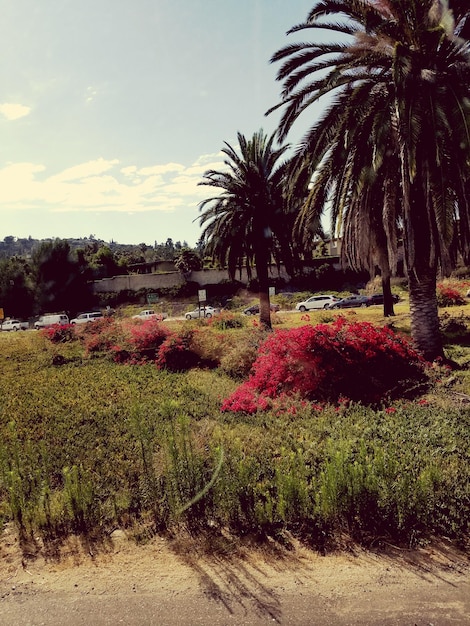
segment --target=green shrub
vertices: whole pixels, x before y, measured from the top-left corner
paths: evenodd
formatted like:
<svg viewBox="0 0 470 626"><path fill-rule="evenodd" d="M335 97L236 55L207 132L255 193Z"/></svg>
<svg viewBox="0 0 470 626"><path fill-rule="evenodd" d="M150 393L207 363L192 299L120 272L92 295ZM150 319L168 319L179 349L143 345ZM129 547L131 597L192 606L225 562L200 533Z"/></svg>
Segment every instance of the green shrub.
<svg viewBox="0 0 470 626"><path fill-rule="evenodd" d="M239 335L235 344L227 348L220 359L220 367L223 372L235 379L240 380L247 378L258 356L260 344L266 339L266 332L261 330L252 330L251 332Z"/></svg>
<svg viewBox="0 0 470 626"><path fill-rule="evenodd" d="M208 325L213 328L219 330L225 330L238 328L242 328L246 326L246 318L240 314L235 314L228 311L222 311L219 315L215 316L208 320Z"/></svg>

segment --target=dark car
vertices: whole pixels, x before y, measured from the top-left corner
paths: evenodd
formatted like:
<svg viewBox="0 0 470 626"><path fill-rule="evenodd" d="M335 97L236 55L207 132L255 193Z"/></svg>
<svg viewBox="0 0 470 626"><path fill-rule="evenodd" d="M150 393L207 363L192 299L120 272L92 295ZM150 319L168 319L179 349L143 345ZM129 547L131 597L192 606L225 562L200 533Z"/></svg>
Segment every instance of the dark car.
<svg viewBox="0 0 470 626"><path fill-rule="evenodd" d="M367 296L355 295L351 295L335 302L329 305L328 309L351 308L364 307L368 306L369 299Z"/></svg>
<svg viewBox="0 0 470 626"><path fill-rule="evenodd" d="M384 295L382 294L374 294L368 297L367 307L368 306L384 304ZM392 299L395 304L399 301L399 296L395 294L392 294Z"/></svg>
<svg viewBox="0 0 470 626"><path fill-rule="evenodd" d="M260 310L259 304L255 304L245 309L243 312L246 315L255 315L259 314ZM278 312L280 309L280 305L271 303L270 306L271 312Z"/></svg>

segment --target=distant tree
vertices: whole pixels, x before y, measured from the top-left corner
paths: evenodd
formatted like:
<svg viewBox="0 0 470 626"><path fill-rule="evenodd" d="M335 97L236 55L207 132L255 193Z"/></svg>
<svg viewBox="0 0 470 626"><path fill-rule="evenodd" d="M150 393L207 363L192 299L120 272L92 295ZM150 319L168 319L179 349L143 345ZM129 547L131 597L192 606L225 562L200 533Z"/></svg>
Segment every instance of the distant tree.
<svg viewBox="0 0 470 626"><path fill-rule="evenodd" d="M67 311L72 313L85 310L91 306L93 298L89 282L91 278L89 268L83 261L79 262L76 254L72 254L68 241L57 239L53 242L42 242L32 255L32 272L35 280L36 294L36 307L39 312Z"/></svg>
<svg viewBox="0 0 470 626"><path fill-rule="evenodd" d="M183 274L193 271L198 271L202 269L202 261L199 255L195 252L189 249L183 249L175 261L175 266L177 270Z"/></svg>
<svg viewBox="0 0 470 626"><path fill-rule="evenodd" d="M96 277L104 278L105 277L112 277L121 274L115 255L109 246L103 245L89 259L89 264Z"/></svg>
<svg viewBox="0 0 470 626"><path fill-rule="evenodd" d="M168 238L164 246L162 251L163 253L163 258L166 260L173 260L175 255L175 247L172 239Z"/></svg>
<svg viewBox="0 0 470 626"><path fill-rule="evenodd" d="M33 315L34 301L34 290L32 282L30 268L23 259L15 258L0 260L0 307L3 308L5 316L26 319Z"/></svg>

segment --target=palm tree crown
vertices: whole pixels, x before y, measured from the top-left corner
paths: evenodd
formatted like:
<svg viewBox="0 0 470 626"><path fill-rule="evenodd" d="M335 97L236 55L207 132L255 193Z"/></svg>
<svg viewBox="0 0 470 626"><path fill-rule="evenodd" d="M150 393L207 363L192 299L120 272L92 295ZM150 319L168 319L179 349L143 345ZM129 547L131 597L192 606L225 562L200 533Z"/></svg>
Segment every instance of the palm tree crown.
<svg viewBox="0 0 470 626"><path fill-rule="evenodd" d="M274 147L275 135L268 137L260 130L248 141L243 134L238 133L239 152L226 142L222 151L227 171L208 170L199 184L217 188L221 193L200 203L200 222L203 227L202 239L205 244L205 253L227 267L232 280L245 262L250 279L253 264L256 270L260 291L260 310L261 322L266 326L270 326L269 292L268 285L268 269L271 258L291 264L292 250L290 233L286 225L284 194L284 180L285 164L281 160L288 146Z"/></svg>
<svg viewBox="0 0 470 626"><path fill-rule="evenodd" d="M284 107L278 135L283 139L301 114L322 97L327 96L328 105L323 115L307 132L293 160L291 184L305 186L313 181L297 222L297 231L308 244L309 224L330 205L332 222L344 238L344 253L351 266L363 266L376 261L386 273L395 266L398 240L402 238L409 280L413 335L419 348L429 359L441 355L435 288L437 268L447 273L455 262L457 245L465 260L470 257L470 214L467 196L470 156L470 45L464 37L470 12L457 0L453 14L444 0L317 0L305 23L295 26L290 32L305 30L335 34L334 42L322 43L320 34L317 41L286 46L274 55L272 61L283 61L277 77L284 82L281 103L273 108Z"/></svg>

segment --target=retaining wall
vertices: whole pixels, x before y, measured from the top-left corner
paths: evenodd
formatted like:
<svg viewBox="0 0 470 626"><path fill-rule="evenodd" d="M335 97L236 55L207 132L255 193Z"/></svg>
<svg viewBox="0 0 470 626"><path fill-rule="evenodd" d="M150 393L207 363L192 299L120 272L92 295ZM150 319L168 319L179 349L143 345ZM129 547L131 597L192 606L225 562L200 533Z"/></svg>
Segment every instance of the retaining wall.
<svg viewBox="0 0 470 626"><path fill-rule="evenodd" d="M93 282L93 289L95 293L102 293L111 292L116 293L126 290L136 291L140 289L150 289L167 288L184 285L186 280L197 283L202 286L214 284L218 284L228 279L228 274L226 270L220 270L206 269L208 270L193 271L185 278L179 271L157 274L138 274L117 276L98 280ZM270 274L274 278L280 276L289 282L289 276L282 266L279 273L276 267L272 266ZM236 280L246 285L248 280L246 269L242 269L241 277L238 271L236 275ZM256 272L253 270L253 277L256 277Z"/></svg>

